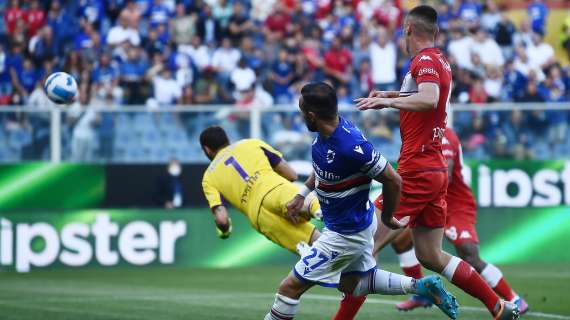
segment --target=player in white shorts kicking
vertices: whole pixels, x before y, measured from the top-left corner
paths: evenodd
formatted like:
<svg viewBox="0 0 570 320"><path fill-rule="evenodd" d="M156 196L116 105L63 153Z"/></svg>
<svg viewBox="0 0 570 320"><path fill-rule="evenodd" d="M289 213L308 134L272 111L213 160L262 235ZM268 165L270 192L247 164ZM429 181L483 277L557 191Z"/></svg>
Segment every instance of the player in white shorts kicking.
<svg viewBox="0 0 570 320"><path fill-rule="evenodd" d="M330 287L337 287L340 291L357 297L375 293L392 295L417 294L430 300L452 319L457 317L457 304L455 298L445 290L440 278L432 276L416 280L412 278L378 269L373 255L374 239L377 223L372 203L367 199L372 179L383 183L384 201L384 210L381 217L384 223L392 228L403 228L406 221L399 221L392 216L400 198L401 179L384 157L376 151L353 124L338 115L337 98L333 88L324 83L313 83L302 87L299 106L309 131L319 132L312 146L312 153L314 172L302 189L288 205L288 213L293 220L304 202L304 198L311 190L315 190L321 206L325 228L321 236L309 249L304 252L291 273L282 281L270 312L265 315L266 320L286 320L293 319L297 311L301 295L315 284Z"/></svg>

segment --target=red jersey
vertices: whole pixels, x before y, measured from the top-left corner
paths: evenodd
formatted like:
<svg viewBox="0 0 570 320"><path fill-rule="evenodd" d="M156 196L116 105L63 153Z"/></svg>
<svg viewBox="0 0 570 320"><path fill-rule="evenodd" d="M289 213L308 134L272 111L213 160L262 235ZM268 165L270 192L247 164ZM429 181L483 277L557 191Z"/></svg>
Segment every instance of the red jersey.
<svg viewBox="0 0 570 320"><path fill-rule="evenodd" d="M325 62L327 67L338 72L345 73L350 65L352 65L352 56L349 50L344 48L337 50L329 50L325 55Z"/></svg>
<svg viewBox="0 0 570 320"><path fill-rule="evenodd" d="M443 154L448 161L452 160L454 164L450 178L450 182L448 186L446 199L449 215L453 215L459 212L468 213L475 213L476 209L476 203L470 188L467 184L462 173L463 163L462 151L460 142L455 132L450 128L446 128L442 144Z"/></svg>
<svg viewBox="0 0 570 320"><path fill-rule="evenodd" d="M400 96L407 96L417 93L419 84L426 82L431 82L439 85L439 100L435 109L425 112L418 112L400 111L400 122L402 146L398 163L398 173L405 173L423 171L433 171L446 170L447 165L443 156L441 144L446 126L447 109L451 88L452 75L449 63L438 48L427 48L422 50L412 60L409 71L404 78L400 92Z"/></svg>
<svg viewBox="0 0 570 320"><path fill-rule="evenodd" d="M43 26L45 18L45 12L39 9L29 9L25 14L25 20L28 25L28 35L31 37L35 35L39 29Z"/></svg>
<svg viewBox="0 0 570 320"><path fill-rule="evenodd" d="M18 20L23 18L24 16L24 11L18 7L14 8L15 7L11 7L7 9L6 9L5 13L5 17L4 17L7 29L9 34L13 33L15 31L16 25Z"/></svg>

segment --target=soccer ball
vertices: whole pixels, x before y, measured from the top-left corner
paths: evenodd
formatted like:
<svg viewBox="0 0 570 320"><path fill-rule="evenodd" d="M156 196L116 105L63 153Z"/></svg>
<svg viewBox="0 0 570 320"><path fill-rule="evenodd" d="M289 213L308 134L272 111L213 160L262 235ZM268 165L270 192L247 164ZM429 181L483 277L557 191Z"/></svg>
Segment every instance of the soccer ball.
<svg viewBox="0 0 570 320"><path fill-rule="evenodd" d="M73 103L77 95L78 88L76 80L70 75L64 72L57 72L50 75L46 80L44 85L44 89L47 95L50 100L57 104L68 104Z"/></svg>

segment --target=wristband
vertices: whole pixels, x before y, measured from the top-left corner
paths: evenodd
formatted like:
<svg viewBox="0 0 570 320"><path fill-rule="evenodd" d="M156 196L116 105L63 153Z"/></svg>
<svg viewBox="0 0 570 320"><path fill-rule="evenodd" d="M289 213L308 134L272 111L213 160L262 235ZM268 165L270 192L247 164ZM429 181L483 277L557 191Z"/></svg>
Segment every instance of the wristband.
<svg viewBox="0 0 570 320"><path fill-rule="evenodd" d="M310 190L307 186L303 184L297 194L302 196L303 197L307 197L307 195L313 190Z"/></svg>

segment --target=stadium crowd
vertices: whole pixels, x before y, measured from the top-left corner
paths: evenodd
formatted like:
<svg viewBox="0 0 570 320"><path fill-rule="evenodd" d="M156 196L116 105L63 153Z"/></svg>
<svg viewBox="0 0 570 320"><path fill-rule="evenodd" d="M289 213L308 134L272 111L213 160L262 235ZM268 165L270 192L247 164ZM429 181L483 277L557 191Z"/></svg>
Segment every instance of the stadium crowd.
<svg viewBox="0 0 570 320"><path fill-rule="evenodd" d="M141 141L157 139L153 134L161 124L186 128L181 146L190 148L201 128L215 121L226 121L228 129L235 137L246 137L249 132L248 113L169 116L164 118L96 112L96 106L104 105L108 108L126 108L130 105L146 105L152 108L191 108L197 105L234 104L237 111L246 111L252 105L268 106L295 103L298 88L307 81L328 80L336 87L342 105L351 106L353 98L365 95L372 89L397 90L409 64L400 41L401 26L404 10L398 0L179 0L134 0L28 1L11 0L0 3L3 18L0 24L0 105L15 105L40 111L50 105L43 91L43 79L52 72L61 70L70 73L79 81L80 101L71 107L66 118L71 160L136 160L141 154L126 155L135 138L129 135L130 126L141 127ZM549 9L541 0L532 0L528 7L528 18L516 26L492 0L446 0L438 3L440 32L437 45L448 54L455 75L451 103L534 102L570 102L570 70L559 63L552 45L544 41ZM514 110L506 112L457 112L453 123L463 141L466 156L478 158L499 157L518 159L560 157L570 154L568 134L569 111L543 111L523 112ZM50 115L0 114L2 121L1 135L19 154L13 157L47 158ZM263 130L268 139L294 158L306 158L308 148L306 131L297 115L280 113L263 116ZM399 143L398 118L394 113L351 115L365 127L370 138L387 148ZM568 16L560 33L560 45L570 57L570 20ZM199 159L198 149L177 157L185 160ZM10 150L0 148L0 159L10 159ZM170 158L156 150L157 160Z"/></svg>

